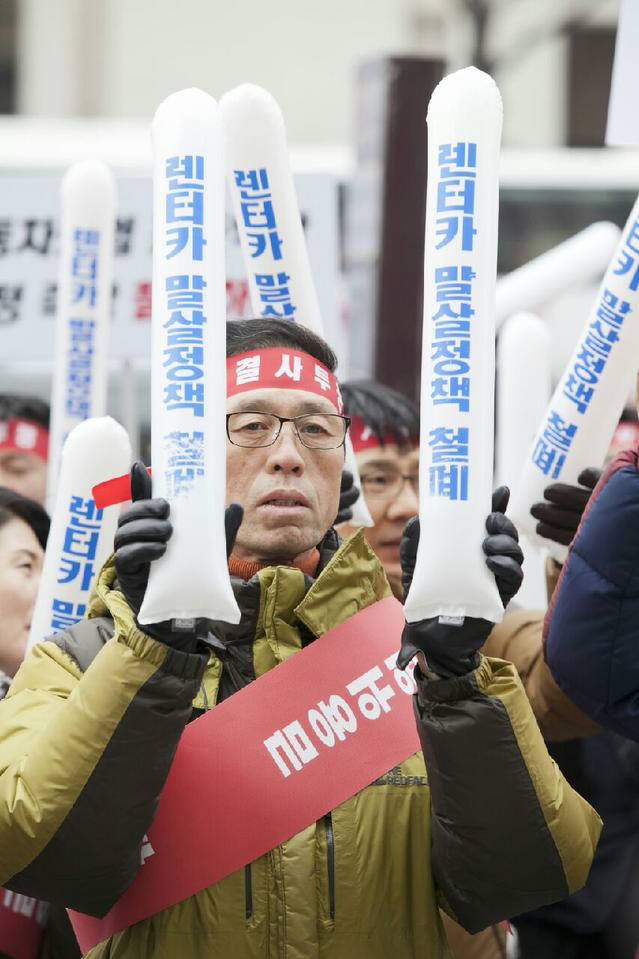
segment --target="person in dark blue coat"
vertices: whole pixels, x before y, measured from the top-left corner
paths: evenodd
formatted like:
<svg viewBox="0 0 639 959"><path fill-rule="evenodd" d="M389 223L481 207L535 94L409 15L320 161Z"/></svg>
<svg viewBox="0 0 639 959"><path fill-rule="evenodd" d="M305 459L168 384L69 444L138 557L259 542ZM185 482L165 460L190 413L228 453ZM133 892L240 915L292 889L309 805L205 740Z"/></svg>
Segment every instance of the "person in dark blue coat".
<svg viewBox="0 0 639 959"><path fill-rule="evenodd" d="M512 920L519 935L520 959L633 959L639 938L639 744L617 734L628 734L633 724L639 741L639 522L639 474L636 454L626 454L602 475L594 468L581 473L578 486L555 483L545 491L546 500L532 507L539 534L567 546L577 535L554 592L546 622L546 656L556 682L575 704L606 730L595 736L548 743L549 751L572 786L586 796L604 820L604 828L587 885L568 899Z"/></svg>
<svg viewBox="0 0 639 959"><path fill-rule="evenodd" d="M639 455L636 449L620 454L609 466L595 489L565 563L546 618L544 633L546 659L555 680L561 688L580 708L601 725L639 742Z"/></svg>

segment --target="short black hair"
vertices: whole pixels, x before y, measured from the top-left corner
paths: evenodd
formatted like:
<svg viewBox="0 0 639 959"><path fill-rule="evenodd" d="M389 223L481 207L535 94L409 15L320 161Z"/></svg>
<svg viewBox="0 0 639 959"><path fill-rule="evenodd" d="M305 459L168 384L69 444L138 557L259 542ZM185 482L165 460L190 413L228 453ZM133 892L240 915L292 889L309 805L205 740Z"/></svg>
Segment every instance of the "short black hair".
<svg viewBox="0 0 639 959"><path fill-rule="evenodd" d="M386 438L391 435L398 446L405 446L418 441L420 424L418 407L410 399L394 389L372 380L348 382L341 385L345 414L359 417L372 431L382 446Z"/></svg>
<svg viewBox="0 0 639 959"><path fill-rule="evenodd" d="M9 488L0 486L0 527L14 518L18 518L24 521L32 530L43 550L45 550L50 528L50 519L44 508L37 502Z"/></svg>
<svg viewBox="0 0 639 959"><path fill-rule="evenodd" d="M331 371L335 372L337 365L337 357L329 345L319 336L300 324L288 320L261 318L227 321L226 355L231 356L241 353L281 346L305 352L314 357Z"/></svg>
<svg viewBox="0 0 639 959"><path fill-rule="evenodd" d="M34 422L48 430L50 421L50 409L49 404L39 398L34 396L9 393L0 393L0 421L5 421L16 418Z"/></svg>

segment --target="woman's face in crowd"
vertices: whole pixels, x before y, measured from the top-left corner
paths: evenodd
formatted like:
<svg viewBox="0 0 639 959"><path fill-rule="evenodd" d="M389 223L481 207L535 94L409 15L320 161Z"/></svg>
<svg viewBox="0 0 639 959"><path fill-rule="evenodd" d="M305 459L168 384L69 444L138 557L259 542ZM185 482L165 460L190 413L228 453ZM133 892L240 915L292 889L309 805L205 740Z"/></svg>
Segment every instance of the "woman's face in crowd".
<svg viewBox="0 0 639 959"><path fill-rule="evenodd" d="M11 677L15 674L24 656L36 597L41 575L44 553L34 533L28 524L16 517L0 525L0 669Z"/></svg>

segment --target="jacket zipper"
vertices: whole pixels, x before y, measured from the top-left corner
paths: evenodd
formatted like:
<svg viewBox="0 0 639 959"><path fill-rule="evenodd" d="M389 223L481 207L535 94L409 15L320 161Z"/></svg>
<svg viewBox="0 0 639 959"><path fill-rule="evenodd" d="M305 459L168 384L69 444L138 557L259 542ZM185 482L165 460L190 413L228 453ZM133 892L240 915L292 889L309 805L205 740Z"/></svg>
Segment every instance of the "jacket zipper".
<svg viewBox="0 0 639 959"><path fill-rule="evenodd" d="M327 860L328 881L329 909L330 919L335 920L335 860L334 837L332 818L330 811L324 818L326 840Z"/></svg>
<svg viewBox="0 0 639 959"><path fill-rule="evenodd" d="M245 917L247 920L251 918L253 913L252 884L251 864L250 863L245 866Z"/></svg>

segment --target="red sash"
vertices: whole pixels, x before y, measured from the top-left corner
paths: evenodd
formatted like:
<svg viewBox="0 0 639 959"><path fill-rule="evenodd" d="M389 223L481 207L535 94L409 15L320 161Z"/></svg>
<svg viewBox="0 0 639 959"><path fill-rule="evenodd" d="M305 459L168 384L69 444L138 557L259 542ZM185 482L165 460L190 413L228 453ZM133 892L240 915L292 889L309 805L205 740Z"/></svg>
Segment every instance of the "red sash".
<svg viewBox="0 0 639 959"><path fill-rule="evenodd" d="M0 953L5 954L13 959L35 959L39 956L46 918L47 905L35 899L0 888Z"/></svg>
<svg viewBox="0 0 639 959"><path fill-rule="evenodd" d="M117 932L187 898L246 865L293 836L420 749L412 707L413 675L394 670L404 620L403 607L391 596L363 610L187 726L181 738L143 852L144 863L133 883L102 921L70 911L72 922L83 953Z"/></svg>

